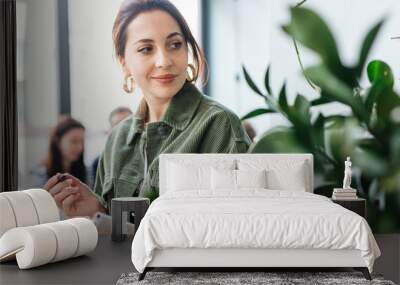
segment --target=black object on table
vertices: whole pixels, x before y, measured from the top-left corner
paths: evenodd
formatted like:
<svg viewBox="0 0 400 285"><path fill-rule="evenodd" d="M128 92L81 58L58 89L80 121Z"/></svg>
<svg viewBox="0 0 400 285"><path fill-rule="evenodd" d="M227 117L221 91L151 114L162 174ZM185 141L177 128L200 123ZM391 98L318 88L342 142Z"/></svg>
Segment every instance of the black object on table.
<svg viewBox="0 0 400 285"><path fill-rule="evenodd" d="M45 265L30 269L22 270L19 269L16 261L12 261L4 263L0 263L0 284L5 285L30 284L34 285L41 284L115 284L121 275L123 273L136 271L131 260L131 252L132 236L129 236L125 241L117 243L112 241L110 235L100 235L96 249L86 255L54 263L50 263Z"/></svg>
<svg viewBox="0 0 400 285"><path fill-rule="evenodd" d="M362 198L355 198L353 199L332 199L333 202L338 204L345 208L354 212L358 214L364 218L366 218L367 213L366 210L366 200Z"/></svg>
<svg viewBox="0 0 400 285"><path fill-rule="evenodd" d="M146 198L138 197L121 197L119 198L113 198L111 202L112 229L112 240L117 242L125 240L128 232L127 226L127 222L131 221L132 215L134 219L135 229L137 229L149 206L150 200Z"/></svg>

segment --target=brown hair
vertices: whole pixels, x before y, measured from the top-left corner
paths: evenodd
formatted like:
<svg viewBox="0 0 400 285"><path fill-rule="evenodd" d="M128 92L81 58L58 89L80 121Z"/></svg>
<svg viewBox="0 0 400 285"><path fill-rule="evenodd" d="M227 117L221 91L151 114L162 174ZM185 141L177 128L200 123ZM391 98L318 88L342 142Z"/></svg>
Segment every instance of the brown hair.
<svg viewBox="0 0 400 285"><path fill-rule="evenodd" d="M110 125L112 122L112 118L115 114L124 113L132 114L132 112L130 108L122 106L118 107L112 110L110 114L109 113L109 118L108 118Z"/></svg>
<svg viewBox="0 0 400 285"><path fill-rule="evenodd" d="M63 167L61 151L59 147L59 143L64 135L71 130L76 128L85 130L84 126L78 121L68 116L67 116L60 119L60 120L53 130L50 136L50 140L47 158L44 162L46 169L47 179L58 173L63 173L66 171ZM69 172L71 174L79 179L83 182L87 182L87 177L86 168L84 164L84 150L83 150L77 161L71 162L71 168Z"/></svg>
<svg viewBox="0 0 400 285"><path fill-rule="evenodd" d="M167 13L176 20L182 32L187 45L189 46L193 57L195 70L195 81L198 77L202 77L202 83L205 84L207 80L207 63L203 53L198 44L193 36L187 23L177 8L168 0L125 0L122 4L115 20L112 33L115 51L118 58L124 58L127 37L126 36L126 31L129 24L133 20L141 13L157 10L163 11Z"/></svg>

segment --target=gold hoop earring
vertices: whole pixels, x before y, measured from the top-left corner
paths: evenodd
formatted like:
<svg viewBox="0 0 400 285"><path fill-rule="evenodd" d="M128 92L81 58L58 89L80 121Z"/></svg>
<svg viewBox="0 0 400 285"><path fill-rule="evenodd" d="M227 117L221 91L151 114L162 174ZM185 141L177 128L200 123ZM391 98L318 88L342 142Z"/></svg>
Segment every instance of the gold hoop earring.
<svg viewBox="0 0 400 285"><path fill-rule="evenodd" d="M135 82L133 76L129 75L126 75L124 79L123 88L126 93L131 94L134 92L135 88Z"/></svg>
<svg viewBox="0 0 400 285"><path fill-rule="evenodd" d="M195 68L193 64L188 64L188 68L190 69L191 73L190 75L189 70L187 70L187 74L186 77L187 81L192 82L196 80L197 78L197 73Z"/></svg>

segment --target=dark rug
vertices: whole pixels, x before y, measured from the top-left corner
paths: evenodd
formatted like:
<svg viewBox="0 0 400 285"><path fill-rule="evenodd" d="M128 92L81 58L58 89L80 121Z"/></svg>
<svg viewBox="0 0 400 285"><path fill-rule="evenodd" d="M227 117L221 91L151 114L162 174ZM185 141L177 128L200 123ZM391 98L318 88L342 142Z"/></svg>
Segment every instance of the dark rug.
<svg viewBox="0 0 400 285"><path fill-rule="evenodd" d="M148 272L144 280L138 281L139 273L132 273L122 274L116 285L151 284L155 284L159 285L168 284L176 285L197 284L211 284L215 285L220 284L224 285L241 284L282 284L286 285L299 284L326 284L330 285L359 284L364 284L395 285L393 281L384 280L382 276L372 274L373 281L366 280L361 272Z"/></svg>

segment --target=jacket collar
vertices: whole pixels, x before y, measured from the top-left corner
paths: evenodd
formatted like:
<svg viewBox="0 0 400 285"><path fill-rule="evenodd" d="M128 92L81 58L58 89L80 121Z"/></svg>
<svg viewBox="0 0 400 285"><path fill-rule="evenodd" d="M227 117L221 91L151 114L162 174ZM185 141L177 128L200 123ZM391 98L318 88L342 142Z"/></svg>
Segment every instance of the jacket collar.
<svg viewBox="0 0 400 285"><path fill-rule="evenodd" d="M190 122L194 115L200 103L202 96L199 90L190 82L186 81L182 88L178 92L172 99L170 104L167 109L165 113L160 120L160 121L165 123L174 128L181 130L185 129ZM141 133L144 128L144 123L143 116L139 111L133 117L132 122L127 138L127 144L131 143L136 133Z"/></svg>

